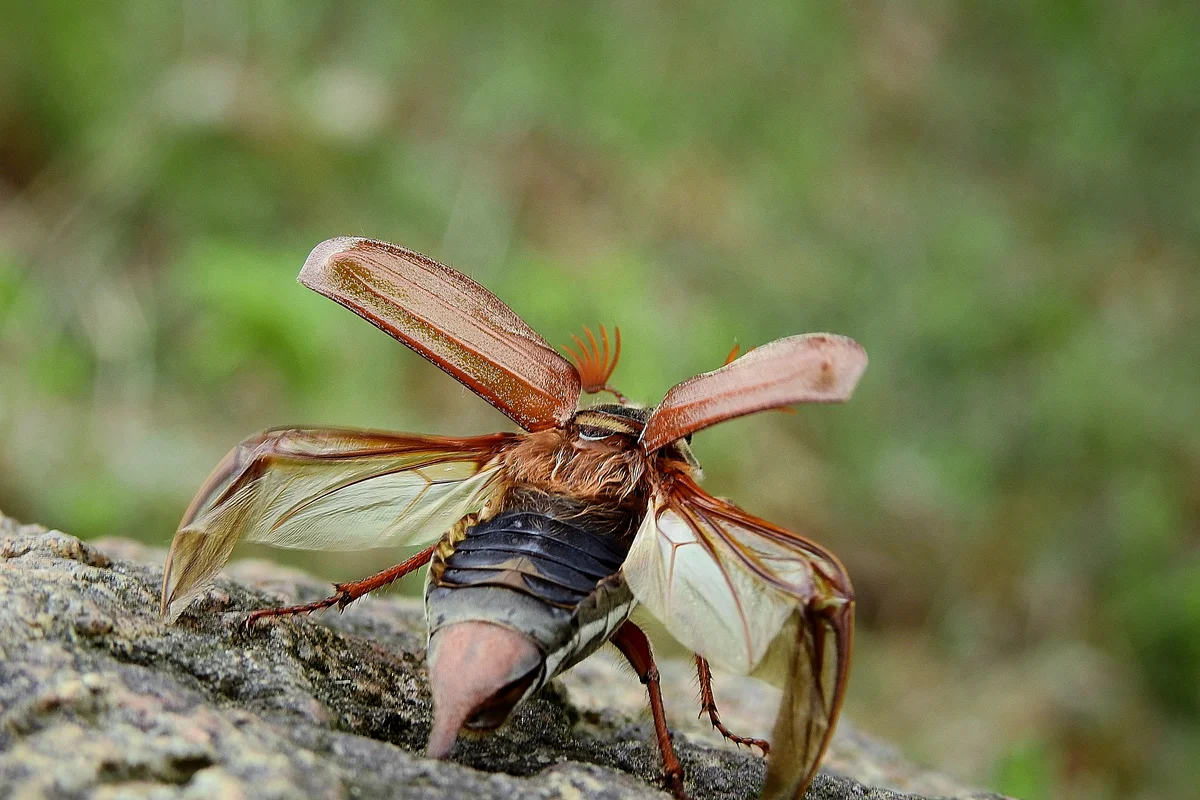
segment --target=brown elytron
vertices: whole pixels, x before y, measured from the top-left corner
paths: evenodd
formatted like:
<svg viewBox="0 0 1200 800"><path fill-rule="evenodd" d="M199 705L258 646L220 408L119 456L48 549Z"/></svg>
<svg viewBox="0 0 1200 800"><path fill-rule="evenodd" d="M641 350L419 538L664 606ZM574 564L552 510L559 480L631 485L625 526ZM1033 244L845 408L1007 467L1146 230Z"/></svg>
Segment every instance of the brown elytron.
<svg viewBox="0 0 1200 800"><path fill-rule="evenodd" d="M342 237L319 244L303 266L300 282L352 310L424 356L512 419L525 432L454 438L328 428L271 430L243 441L214 470L184 515L165 567L161 610L174 619L203 591L241 539L297 548L349 550L400 544L425 548L411 558L364 580L338 585L330 598L301 606L255 610L248 621L345 605L429 563L426 599L434 722L427 751L436 758L449 756L459 730L488 731L501 725L516 705L606 642L616 644L646 685L668 788L684 798L684 773L671 745L650 644L629 615L642 606L696 654L703 712L729 740L770 751L765 798L800 798L820 763L844 698L853 626L853 591L838 559L814 543L711 496L699 487L700 470L689 445L691 433L731 418L794 404L846 401L866 366L865 352L851 339L830 334L793 335L729 358L725 366L676 385L655 409L633 405L609 383L620 352L620 331L585 332L565 359L482 285L422 255L388 243ZM766 680L784 689L771 743L737 736L720 723L708 663ZM611 392L620 402L579 408L582 393Z"/></svg>

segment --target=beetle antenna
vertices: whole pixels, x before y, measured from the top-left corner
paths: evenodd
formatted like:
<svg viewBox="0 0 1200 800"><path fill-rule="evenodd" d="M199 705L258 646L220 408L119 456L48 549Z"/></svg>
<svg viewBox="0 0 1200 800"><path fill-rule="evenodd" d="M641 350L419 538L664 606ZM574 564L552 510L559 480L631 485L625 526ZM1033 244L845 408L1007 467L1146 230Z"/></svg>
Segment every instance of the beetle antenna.
<svg viewBox="0 0 1200 800"><path fill-rule="evenodd" d="M586 340L573 333L572 338L579 352L569 346L563 347L576 366L580 377L582 391L589 393L608 392L614 395L622 405L629 403L627 398L608 383L620 357L621 349L621 336L619 327L614 327L614 340L610 341L609 335L604 325L599 325L599 340L586 325L583 330Z"/></svg>

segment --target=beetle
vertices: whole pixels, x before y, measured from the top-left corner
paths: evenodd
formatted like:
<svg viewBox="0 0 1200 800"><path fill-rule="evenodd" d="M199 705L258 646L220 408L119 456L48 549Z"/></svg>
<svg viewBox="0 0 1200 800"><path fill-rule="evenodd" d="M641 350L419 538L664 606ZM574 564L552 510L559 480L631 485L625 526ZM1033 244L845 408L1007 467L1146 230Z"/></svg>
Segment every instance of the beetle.
<svg viewBox="0 0 1200 800"><path fill-rule="evenodd" d="M336 585L331 597L304 605L254 610L246 621L344 606L426 564L427 657L435 714L426 753L445 759L461 731L487 732L501 726L516 705L608 641L623 653L646 686L667 789L685 798L683 771L667 731L657 670L646 634L630 618L636 607L647 611L695 655L703 713L730 741L757 746L769 758L764 797L799 799L818 768L842 705L851 651L855 595L838 558L814 543L705 492L690 444L692 433L734 417L799 404L846 401L868 363L864 350L850 338L822 333L781 338L676 385L652 409L633 403L608 383L620 355L620 331L585 332L562 356L487 289L449 267L404 247L365 238L341 237L318 244L305 262L298 281L358 314L438 366L511 419L522 431L458 438L335 428L272 429L238 444L206 480L182 518L164 568L161 611L173 621L208 585L240 539L296 548L351 550L401 544L425 547L406 561L360 581ZM770 744L734 734L722 725L713 696L709 663L767 680L784 690ZM611 393L616 401L581 407L583 394Z"/></svg>

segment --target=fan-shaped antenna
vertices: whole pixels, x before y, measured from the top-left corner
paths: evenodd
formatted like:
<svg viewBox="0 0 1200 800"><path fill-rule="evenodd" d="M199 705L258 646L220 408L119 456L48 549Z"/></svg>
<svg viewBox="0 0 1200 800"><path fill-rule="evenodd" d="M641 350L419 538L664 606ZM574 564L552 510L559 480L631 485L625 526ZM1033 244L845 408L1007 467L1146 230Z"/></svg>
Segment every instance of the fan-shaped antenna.
<svg viewBox="0 0 1200 800"><path fill-rule="evenodd" d="M583 392L596 393L606 391L612 394L623 404L629 402L625 396L608 384L610 378L619 360L621 349L621 335L618 327L614 327L614 342L610 342L609 336L605 327L601 324L599 341L588 327L584 327L585 340L577 335L571 335L579 352L569 346L563 347L576 366L579 374Z"/></svg>

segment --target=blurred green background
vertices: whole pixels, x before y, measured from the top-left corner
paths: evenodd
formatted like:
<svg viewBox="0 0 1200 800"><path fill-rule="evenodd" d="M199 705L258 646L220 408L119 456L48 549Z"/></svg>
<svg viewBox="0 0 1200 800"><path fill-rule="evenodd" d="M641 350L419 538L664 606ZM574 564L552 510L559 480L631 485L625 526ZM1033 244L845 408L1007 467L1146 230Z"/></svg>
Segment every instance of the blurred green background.
<svg viewBox="0 0 1200 800"><path fill-rule="evenodd" d="M862 727L899 741L909 754L966 780L1029 798L1194 798L1200 765L1200 5L1180 2L828 3L514 3L484 14L473 4L1 1L0 28L0 509L87 537L118 533L165 545L191 494L230 445L253 431L282 423L343 424L461 435L511 427L497 412L371 326L293 282L308 250L323 238L352 233L403 243L467 272L501 296L550 341L563 344L583 324L621 325L626 352L613 380L628 395L653 403L674 382L719 365L735 340L745 347L797 332L827 330L857 337L873 361L852 403L735 421L695 437L710 490L825 543L847 562L860 596L859 643L847 709ZM379 559L322 557L307 566L330 577L366 574Z"/></svg>

